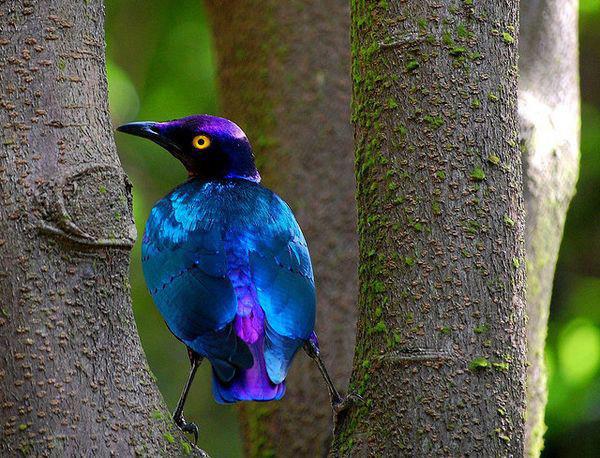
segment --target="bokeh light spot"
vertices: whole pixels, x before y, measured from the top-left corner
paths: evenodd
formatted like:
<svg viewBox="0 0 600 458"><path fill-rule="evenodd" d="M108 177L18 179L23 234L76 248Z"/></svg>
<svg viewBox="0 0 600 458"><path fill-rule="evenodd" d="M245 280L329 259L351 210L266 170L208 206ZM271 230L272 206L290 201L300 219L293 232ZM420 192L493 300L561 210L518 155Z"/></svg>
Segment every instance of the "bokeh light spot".
<svg viewBox="0 0 600 458"><path fill-rule="evenodd" d="M558 341L558 361L560 372L566 383L573 384L581 384L586 382L597 372L600 365L600 330L591 321L580 319L574 319L561 331Z"/></svg>

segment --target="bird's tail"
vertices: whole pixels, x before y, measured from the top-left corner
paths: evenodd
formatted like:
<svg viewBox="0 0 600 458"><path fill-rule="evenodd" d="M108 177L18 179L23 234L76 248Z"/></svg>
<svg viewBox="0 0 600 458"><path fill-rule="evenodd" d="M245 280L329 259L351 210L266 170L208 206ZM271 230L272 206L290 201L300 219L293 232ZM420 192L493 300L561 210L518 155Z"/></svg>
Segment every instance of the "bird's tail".
<svg viewBox="0 0 600 458"><path fill-rule="evenodd" d="M224 382L213 372L213 394L216 401L220 403L234 403L240 401L265 401L278 400L282 398L286 390L285 381L275 385L270 379L267 372L262 350L262 339L259 340L249 345L254 361L253 367L246 369L238 369L236 374L230 382Z"/></svg>

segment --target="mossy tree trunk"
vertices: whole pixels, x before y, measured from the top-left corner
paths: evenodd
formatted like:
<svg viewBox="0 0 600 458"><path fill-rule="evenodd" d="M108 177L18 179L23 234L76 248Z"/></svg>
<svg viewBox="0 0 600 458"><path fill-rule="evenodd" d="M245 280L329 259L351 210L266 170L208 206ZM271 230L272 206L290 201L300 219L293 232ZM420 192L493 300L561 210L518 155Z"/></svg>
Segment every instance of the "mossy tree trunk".
<svg viewBox="0 0 600 458"><path fill-rule="evenodd" d="M544 350L553 279L568 206L575 190L579 158L579 125L580 121L578 63L578 0L529 0L522 2L521 13L519 108L525 179L527 275L528 279L527 302L528 371L527 386L526 451L529 456L538 456L543 445L544 423L544 410L547 398L546 375L544 364Z"/></svg>
<svg viewBox="0 0 600 458"><path fill-rule="evenodd" d="M174 427L147 365L136 330L129 297L128 270L130 250L135 238L130 189L116 154L107 104L102 1L31 1L4 0L0 2L0 119L2 142L0 148L0 292L2 299L0 318L0 409L1 415L0 456L134 456L175 456L185 453L204 454L193 448Z"/></svg>
<svg viewBox="0 0 600 458"><path fill-rule="evenodd" d="M338 387L345 388L350 372L355 332L356 280L357 251L355 189L349 98L350 91L349 4L340 0L288 2L273 1L237 0L226 3L208 0L217 50L223 114L237 121L248 134L257 153L264 184L281 194L291 204L307 238L315 269L318 298L317 328L323 356ZM252 456L321 456L327 451L331 438L331 412L327 391L313 363L304 354L298 354L290 374L284 401L270 404L248 404L241 410L247 455Z"/></svg>
<svg viewBox="0 0 600 458"><path fill-rule="evenodd" d="M524 444L525 378L526 373L524 211L517 105L517 69L518 1L493 2L463 1L364 2L356 0L352 5L353 117L355 124L359 243L359 313L357 342L351 386L365 398L364 404L353 407L339 425L332 454L355 456L523 456Z"/></svg>

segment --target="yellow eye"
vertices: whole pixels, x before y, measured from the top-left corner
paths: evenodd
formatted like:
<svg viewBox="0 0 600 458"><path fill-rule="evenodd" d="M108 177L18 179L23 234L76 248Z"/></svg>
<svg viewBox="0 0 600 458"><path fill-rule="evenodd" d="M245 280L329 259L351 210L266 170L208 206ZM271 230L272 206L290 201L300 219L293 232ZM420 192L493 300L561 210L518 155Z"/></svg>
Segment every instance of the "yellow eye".
<svg viewBox="0 0 600 458"><path fill-rule="evenodd" d="M210 146L211 142L209 138L205 135L199 135L195 137L194 138L192 142L192 143L195 148L200 150L205 149Z"/></svg>

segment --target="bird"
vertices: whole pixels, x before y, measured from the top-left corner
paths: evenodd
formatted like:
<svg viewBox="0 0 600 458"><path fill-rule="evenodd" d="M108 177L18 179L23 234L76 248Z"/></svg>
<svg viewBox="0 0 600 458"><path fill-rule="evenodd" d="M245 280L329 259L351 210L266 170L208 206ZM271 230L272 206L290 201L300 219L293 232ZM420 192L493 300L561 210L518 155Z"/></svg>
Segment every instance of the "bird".
<svg viewBox="0 0 600 458"><path fill-rule="evenodd" d="M288 370L297 352L302 348L315 362L327 387L335 417L355 400L355 396L342 397L334 385L321 358L318 339L315 332L316 292L313 268L306 240L288 204L275 193L262 185L251 144L241 128L229 119L203 114L162 122L133 122L117 127L118 131L151 140L165 149L184 165L189 178L157 202L149 214L142 242L142 267L148 289L170 332L187 347L191 369L173 415L173 421L182 431L193 434L196 443L198 439L198 426L184 419L184 406L199 365L206 358L212 368L212 393L218 403L279 400L285 395Z"/></svg>

